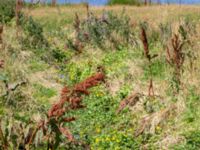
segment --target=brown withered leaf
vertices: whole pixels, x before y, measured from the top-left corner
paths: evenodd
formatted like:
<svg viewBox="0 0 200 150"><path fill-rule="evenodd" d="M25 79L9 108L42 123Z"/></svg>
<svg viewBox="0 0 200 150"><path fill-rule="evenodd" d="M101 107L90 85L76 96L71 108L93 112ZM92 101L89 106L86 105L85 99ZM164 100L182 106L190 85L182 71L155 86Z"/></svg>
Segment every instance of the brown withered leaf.
<svg viewBox="0 0 200 150"><path fill-rule="evenodd" d="M132 106L134 106L139 100L140 93L134 92L132 94L120 102L120 104L116 112L119 113L126 107L129 105Z"/></svg>

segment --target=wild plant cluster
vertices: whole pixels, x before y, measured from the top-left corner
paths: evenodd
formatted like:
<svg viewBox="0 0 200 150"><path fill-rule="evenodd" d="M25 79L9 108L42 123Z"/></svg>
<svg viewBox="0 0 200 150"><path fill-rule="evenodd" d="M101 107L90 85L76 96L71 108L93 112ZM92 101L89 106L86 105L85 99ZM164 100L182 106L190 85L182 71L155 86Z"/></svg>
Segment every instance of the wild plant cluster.
<svg viewBox="0 0 200 150"><path fill-rule="evenodd" d="M9 21L15 17L15 0L5 0L7 1L3 0L0 0L0 22L1 24L9 22Z"/></svg>
<svg viewBox="0 0 200 150"><path fill-rule="evenodd" d="M133 45L133 35L134 37L131 27L130 18L123 11L120 15L116 15L111 12L108 12L104 11L102 15L99 17L95 16L93 13L89 12L87 17L85 20L81 20L78 15L79 14L76 14L74 24L75 33L75 37L74 40L70 39L68 39L68 47L72 48L79 51L83 49L84 46L88 45L102 49L121 49L121 47L129 45Z"/></svg>
<svg viewBox="0 0 200 150"><path fill-rule="evenodd" d="M122 0L124 1L118 0L109 0L108 3L110 5L121 5L119 4L124 5L141 5L143 1L135 0Z"/></svg>
<svg viewBox="0 0 200 150"><path fill-rule="evenodd" d="M173 89L174 93L175 93L179 92L181 84L181 78L182 74L184 71L184 63L186 58L191 59L191 58L195 58L194 53L191 55L189 54L191 54L190 50L189 50L192 45L190 41L191 35L195 29L195 27L191 25L188 24L191 24L186 21L188 20L185 20L183 24L179 25L178 29L178 33L171 33L171 36L167 38L169 42L165 42L167 43L163 46L166 50L166 60L169 65L173 68L172 83L171 85Z"/></svg>
<svg viewBox="0 0 200 150"><path fill-rule="evenodd" d="M12 120L8 120L2 123L0 119L0 138L1 139L0 144L1 148L6 149L14 148L21 149L42 148L46 147L48 150L52 149L56 149L60 147L62 142L67 141L62 138L62 134L69 142L87 147L84 143L75 140L69 129L65 125L67 123L75 120L75 117L68 117L67 114L72 111L86 107L82 103L82 95L89 95L88 89L99 84L100 82L104 81L105 77L103 73L99 72L80 83L71 88L65 87L62 90L60 99L57 103L52 105L52 106L47 113L47 116L43 119L39 120L36 124L32 121L27 124L17 123L12 122ZM1 125L4 124L2 129ZM64 145L61 147L65 147Z"/></svg>
<svg viewBox="0 0 200 150"><path fill-rule="evenodd" d="M48 43L46 39L44 38L43 31L43 27L30 16L27 16L22 13L21 14L19 17L19 24L23 30L25 35L25 37L22 37L21 42L27 47L35 49L40 48L46 48L48 47Z"/></svg>

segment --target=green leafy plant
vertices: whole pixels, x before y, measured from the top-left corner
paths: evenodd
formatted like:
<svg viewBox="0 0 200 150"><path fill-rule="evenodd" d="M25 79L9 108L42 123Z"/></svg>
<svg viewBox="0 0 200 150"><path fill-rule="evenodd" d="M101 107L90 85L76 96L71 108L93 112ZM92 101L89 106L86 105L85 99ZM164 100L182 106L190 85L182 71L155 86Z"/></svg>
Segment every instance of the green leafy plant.
<svg viewBox="0 0 200 150"><path fill-rule="evenodd" d="M200 148L200 131L198 130L193 130L195 131L191 131L184 134L182 135L185 137L186 141L175 145L171 147L171 149L176 150L196 150Z"/></svg>
<svg viewBox="0 0 200 150"><path fill-rule="evenodd" d="M22 40L23 46L24 44L28 47L35 48L44 48L48 47L49 44L48 43L44 37L43 32L43 28L40 23L36 22L31 16L29 17L28 17L23 14L21 14L19 21L21 23L19 23L24 31L25 35L25 36Z"/></svg>
<svg viewBox="0 0 200 150"><path fill-rule="evenodd" d="M92 149L98 149L102 150L106 149L110 150L115 149L128 149L126 150L135 149L140 149L140 145L141 145L140 141L133 138L131 134L121 132L117 131L113 130L115 131L111 131L109 134L105 134L98 136L96 136L92 145Z"/></svg>
<svg viewBox="0 0 200 150"><path fill-rule="evenodd" d="M186 107L187 107L185 112L184 115L184 119L187 123L191 123L197 121L198 121L199 117L198 112L199 114L199 107L200 97L196 92L196 90L193 86L189 91L189 93L186 99Z"/></svg>
<svg viewBox="0 0 200 150"><path fill-rule="evenodd" d="M0 0L0 23L6 23L10 21L11 19L15 17L15 0Z"/></svg>

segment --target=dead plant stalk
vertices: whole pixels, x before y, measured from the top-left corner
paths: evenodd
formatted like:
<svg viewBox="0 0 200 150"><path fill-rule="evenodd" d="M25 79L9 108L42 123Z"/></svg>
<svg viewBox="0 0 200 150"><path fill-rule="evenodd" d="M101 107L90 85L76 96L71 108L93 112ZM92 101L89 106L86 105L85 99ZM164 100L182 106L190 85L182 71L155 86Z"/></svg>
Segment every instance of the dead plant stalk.
<svg viewBox="0 0 200 150"><path fill-rule="evenodd" d="M144 50L144 54L148 61L148 65L150 72L151 77L150 78L149 82L148 95L150 96L154 96L153 80L152 77L152 71L151 67L152 63L152 59L158 55L151 56L149 52L149 46L146 32L144 27L141 27L141 38L143 45Z"/></svg>
<svg viewBox="0 0 200 150"><path fill-rule="evenodd" d="M17 26L16 33L16 34L18 38L19 30L18 28L20 23L19 22L20 17L20 13L23 7L23 0L16 0L16 6L15 10L16 22L16 28Z"/></svg>
<svg viewBox="0 0 200 150"><path fill-rule="evenodd" d="M181 72L183 68L183 64L185 59L185 55L183 51L183 47L185 43L183 40L182 42L178 34L174 34L172 38L171 37L171 41L170 46L167 46L166 51L166 59L169 64L174 68L174 76L175 80L178 85L178 87L181 83ZM179 90L180 89L177 89L177 93ZM170 48L171 46L171 50Z"/></svg>

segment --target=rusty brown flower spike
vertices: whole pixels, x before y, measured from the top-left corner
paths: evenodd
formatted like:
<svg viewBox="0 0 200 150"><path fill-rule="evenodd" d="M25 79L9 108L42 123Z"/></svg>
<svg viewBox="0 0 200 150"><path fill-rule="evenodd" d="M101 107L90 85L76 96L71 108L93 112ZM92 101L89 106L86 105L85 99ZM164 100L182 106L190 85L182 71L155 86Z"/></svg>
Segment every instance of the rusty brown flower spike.
<svg viewBox="0 0 200 150"><path fill-rule="evenodd" d="M173 34L175 35L171 38L171 44L172 48L171 52L169 47L168 45L166 49L167 53L166 58L168 63L171 65L175 65L177 69L180 69L183 64L184 60L183 47L183 46L185 43L181 41L179 36L177 34Z"/></svg>
<svg viewBox="0 0 200 150"><path fill-rule="evenodd" d="M80 109L84 107L81 103L82 103L82 95L88 95L89 93L88 89L92 87L96 86L101 83L104 82L105 77L104 73L99 71L94 75L81 82L70 88L64 86L61 92L60 100L50 108L47 114L47 119L41 120L36 126L29 128L27 135L24 137L24 141L23 145L28 149L30 149L32 144L34 143L35 138L36 138L39 131L42 131L43 135L43 139L47 141L48 148L57 149L59 144L54 144L56 143L60 143L61 139L57 137L62 135L65 136L68 142L72 142L75 144L81 144L88 149L89 149L87 144L80 142L75 140L72 133L70 131L65 125L65 123L74 121L77 119L74 117L66 117L67 113L75 109ZM1 124L0 126L0 140L3 140L3 149L7 149L7 142L1 129ZM57 135L55 139L53 135ZM21 126L21 129L23 129L23 126Z"/></svg>
<svg viewBox="0 0 200 150"><path fill-rule="evenodd" d="M145 57L148 59L149 63L149 68L151 72L151 63L152 59L158 56L157 54L156 54L152 56L150 54L148 40L146 32L144 27L142 25L141 30L141 40L143 44L144 52ZM152 75L149 82L148 95L150 96L154 96L154 92L153 83Z"/></svg>
<svg viewBox="0 0 200 150"><path fill-rule="evenodd" d="M185 41L182 41L179 35L178 34L174 34L171 39L171 43L170 44L172 45L167 46L166 49L166 60L173 68L174 66L174 72L175 78L177 83L180 84L181 81L180 80L181 72L183 64L185 59L183 49L183 47L185 43ZM171 50L170 48L171 46Z"/></svg>
<svg viewBox="0 0 200 150"><path fill-rule="evenodd" d="M61 92L61 96L59 101L50 108L47 115L48 119L47 121L42 120L34 130L29 133L32 134L28 137L27 143L31 144L33 141L37 132L41 130L48 135L43 135L48 138L49 136L47 132L47 128L51 126L55 126L58 130L55 130L55 132L58 132L66 137L69 141L73 142L74 138L69 129L63 125L64 123L73 121L76 119L73 117L66 117L66 115L70 110L79 109L85 107L81 104L82 102L82 95L88 95L89 93L88 89L95 86L104 81L105 77L104 73L102 72L97 72L96 74L88 78L84 81L77 84L73 87L72 88L64 87Z"/></svg>
<svg viewBox="0 0 200 150"><path fill-rule="evenodd" d="M174 36L171 40L172 45L173 49L173 56L172 60L176 65L179 70L182 65L184 61L184 56L182 50L182 48L184 44L184 42L181 42L181 41L178 35L176 34L174 34Z"/></svg>
<svg viewBox="0 0 200 150"><path fill-rule="evenodd" d="M4 66L4 60L0 60L0 68L3 68Z"/></svg>
<svg viewBox="0 0 200 150"><path fill-rule="evenodd" d="M23 7L23 0L16 0L16 6L15 10L16 24L16 28L17 26L16 34L18 38L18 31L19 33L18 27L20 23L19 21L20 19L20 13Z"/></svg>
<svg viewBox="0 0 200 150"><path fill-rule="evenodd" d="M149 53L149 48L148 41L145 29L144 27L141 27L141 39L143 44L144 52L145 57L150 61L151 57Z"/></svg>

